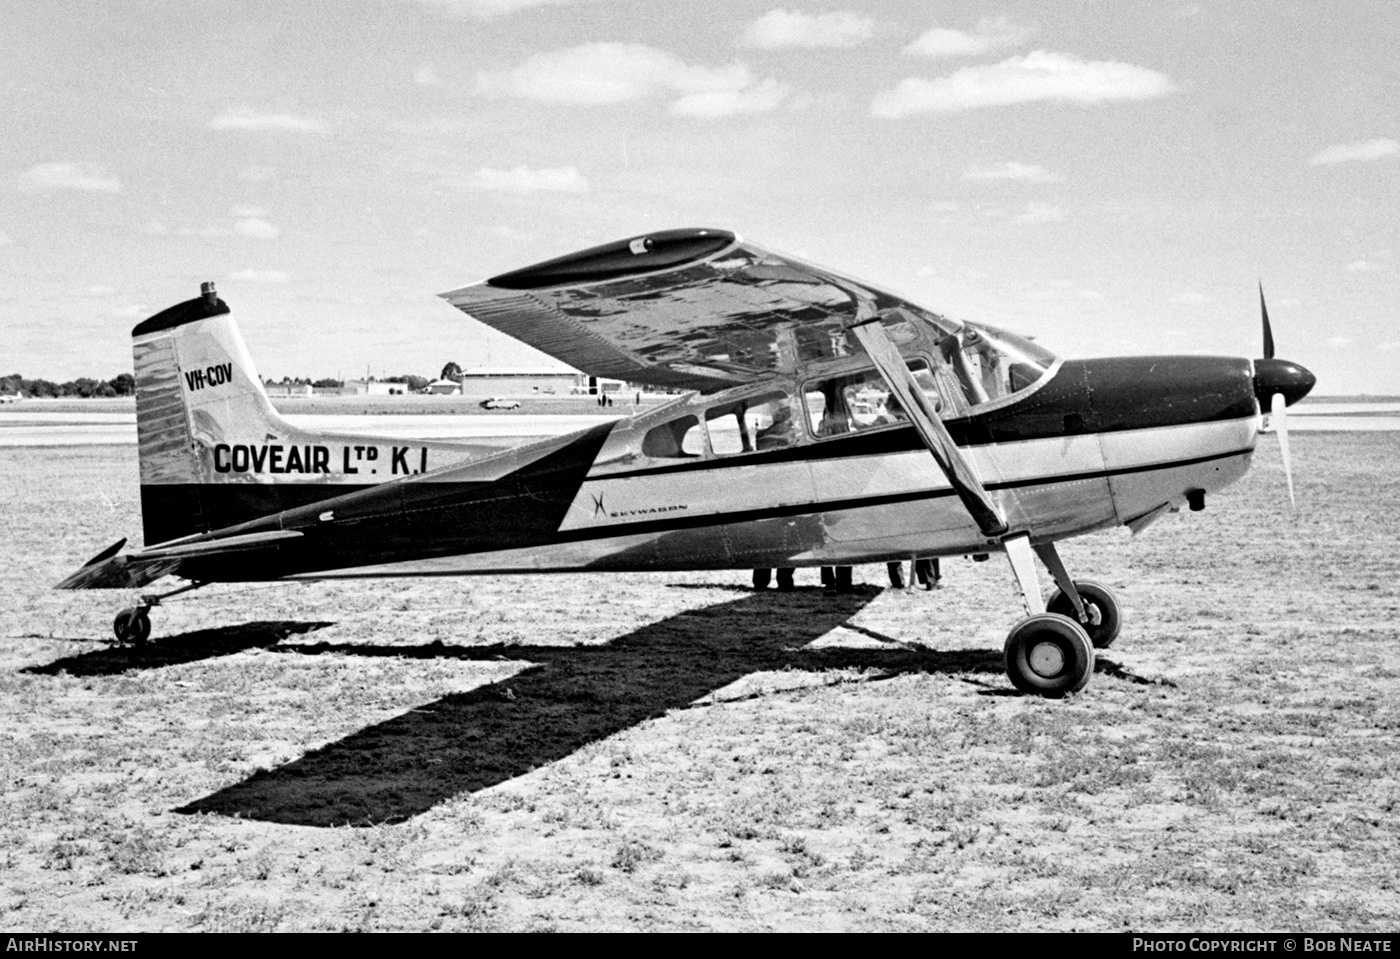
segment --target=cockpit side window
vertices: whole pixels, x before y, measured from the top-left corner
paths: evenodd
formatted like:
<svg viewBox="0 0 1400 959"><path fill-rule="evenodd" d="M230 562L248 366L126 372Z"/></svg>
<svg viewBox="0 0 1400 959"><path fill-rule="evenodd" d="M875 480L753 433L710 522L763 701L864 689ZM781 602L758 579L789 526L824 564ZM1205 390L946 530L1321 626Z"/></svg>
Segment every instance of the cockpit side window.
<svg viewBox="0 0 1400 959"><path fill-rule="evenodd" d="M813 434L819 438L846 434L907 422L908 415L875 369L869 369L807 384L804 393L808 422ZM944 409L943 397L928 363L922 360L913 360L908 365L916 383L936 410L940 412Z"/></svg>
<svg viewBox="0 0 1400 959"><path fill-rule="evenodd" d="M705 454L705 436L697 416L689 414L655 427L647 432L642 441L642 454L652 458L698 458Z"/></svg>
<svg viewBox="0 0 1400 959"><path fill-rule="evenodd" d="M795 442L797 435L789 399L786 394L774 393L746 399L706 411L706 423L711 447L715 455L730 455L784 447Z"/></svg>

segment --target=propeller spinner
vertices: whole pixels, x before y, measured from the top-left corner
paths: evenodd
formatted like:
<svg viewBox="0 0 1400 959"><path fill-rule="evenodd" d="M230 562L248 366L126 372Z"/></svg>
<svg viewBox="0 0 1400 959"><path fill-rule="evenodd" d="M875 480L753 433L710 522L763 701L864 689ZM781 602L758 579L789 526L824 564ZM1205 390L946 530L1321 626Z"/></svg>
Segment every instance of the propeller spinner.
<svg viewBox="0 0 1400 959"><path fill-rule="evenodd" d="M1259 289L1264 343L1264 357L1254 361L1254 391L1261 407L1267 406L1270 411L1270 421L1278 436L1291 504L1296 509L1287 426L1286 408L1306 396L1316 383L1315 376L1300 364L1274 358L1274 343L1261 282Z"/></svg>

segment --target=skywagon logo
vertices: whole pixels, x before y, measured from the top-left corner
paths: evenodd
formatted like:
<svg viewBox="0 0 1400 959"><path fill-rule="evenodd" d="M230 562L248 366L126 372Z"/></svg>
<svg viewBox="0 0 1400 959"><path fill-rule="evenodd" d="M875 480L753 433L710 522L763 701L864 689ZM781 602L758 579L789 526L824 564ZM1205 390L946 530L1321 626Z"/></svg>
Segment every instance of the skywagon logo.
<svg viewBox="0 0 1400 959"><path fill-rule="evenodd" d="M232 378L232 363L213 364L205 369L190 370L184 373L188 389L193 392L208 387L218 386L231 382Z"/></svg>
<svg viewBox="0 0 1400 959"><path fill-rule="evenodd" d="M643 508L631 510L610 511L606 507L603 494L590 494L593 502L593 509L592 518L597 519L600 515L609 518L628 518L660 514L686 510L689 506L682 504Z"/></svg>
<svg viewBox="0 0 1400 959"><path fill-rule="evenodd" d="M626 518L648 516L687 510L688 505L679 504L673 505L626 510L605 513L611 518Z"/></svg>

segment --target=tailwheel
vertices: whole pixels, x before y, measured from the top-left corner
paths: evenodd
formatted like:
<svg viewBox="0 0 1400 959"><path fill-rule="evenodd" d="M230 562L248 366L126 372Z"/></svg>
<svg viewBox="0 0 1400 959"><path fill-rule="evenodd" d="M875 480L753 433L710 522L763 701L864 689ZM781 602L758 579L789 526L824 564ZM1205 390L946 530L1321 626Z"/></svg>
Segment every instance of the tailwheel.
<svg viewBox="0 0 1400 959"><path fill-rule="evenodd" d="M1005 664L1008 676L1018 690L1051 698L1058 698L1083 689L1088 683L1094 667L1094 649L1085 630L1073 619L1057 613L1040 613L1022 619L1011 631L1005 643Z"/></svg>
<svg viewBox="0 0 1400 959"><path fill-rule="evenodd" d="M1113 592L1107 587L1097 582L1088 580L1074 580L1074 586L1083 601L1089 621L1081 624L1095 649L1104 649L1110 646L1118 636L1121 628L1121 608ZM1046 607L1049 612L1060 614L1072 620L1078 620L1072 600L1061 589L1056 589L1047 602Z"/></svg>
<svg viewBox="0 0 1400 959"><path fill-rule="evenodd" d="M147 607L132 607L123 610L116 615L113 624L114 633L119 644L128 645L141 645L148 641L151 630L151 625Z"/></svg>

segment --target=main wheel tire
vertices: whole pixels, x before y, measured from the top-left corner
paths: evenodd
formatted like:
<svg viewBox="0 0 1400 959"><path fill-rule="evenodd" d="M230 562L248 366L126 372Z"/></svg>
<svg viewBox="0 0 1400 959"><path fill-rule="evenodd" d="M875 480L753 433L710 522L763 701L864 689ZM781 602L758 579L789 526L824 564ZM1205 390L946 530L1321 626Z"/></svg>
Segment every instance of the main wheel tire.
<svg viewBox="0 0 1400 959"><path fill-rule="evenodd" d="M1121 608L1114 593L1107 587L1100 583L1088 580L1075 580L1074 584L1090 615L1090 623L1081 625L1096 649L1107 649L1118 636L1121 628ZM1077 615L1070 597L1057 588L1047 602L1047 611L1063 615L1077 622Z"/></svg>
<svg viewBox="0 0 1400 959"><path fill-rule="evenodd" d="M795 568L778 568L776 571L776 586L779 591L791 591L795 589Z"/></svg>
<svg viewBox="0 0 1400 959"><path fill-rule="evenodd" d="M1085 630L1075 621L1057 613L1031 615L1017 623L1007 638L1005 646L1005 668L1011 681L1020 691L1050 698L1058 698L1082 690L1088 683L1094 668L1094 649Z"/></svg>
<svg viewBox="0 0 1400 959"><path fill-rule="evenodd" d="M752 579L753 588L756 590L764 590L768 588L771 580L772 570L769 568L757 568L753 570Z"/></svg>

